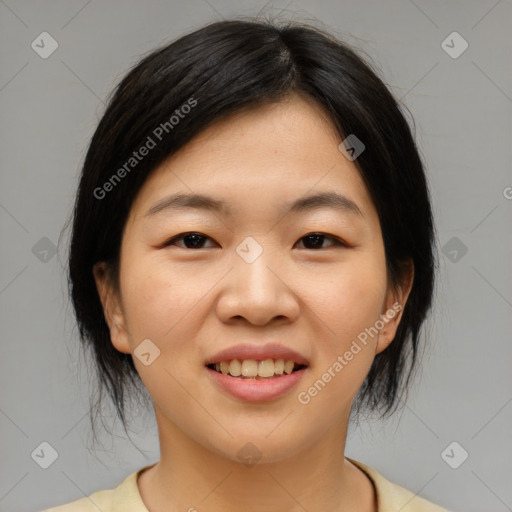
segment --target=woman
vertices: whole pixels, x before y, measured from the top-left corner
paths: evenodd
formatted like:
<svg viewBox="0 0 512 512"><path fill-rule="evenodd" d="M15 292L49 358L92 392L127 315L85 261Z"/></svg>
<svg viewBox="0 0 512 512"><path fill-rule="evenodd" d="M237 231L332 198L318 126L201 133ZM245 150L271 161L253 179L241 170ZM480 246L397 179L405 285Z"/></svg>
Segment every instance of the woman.
<svg viewBox="0 0 512 512"><path fill-rule="evenodd" d="M305 25L233 20L210 24L150 54L131 70L117 88L94 135L85 160L74 212L69 271L72 298L82 340L95 355L99 382L110 395L126 430L124 399L141 388L148 391L156 415L161 451L161 460L128 476L116 489L101 491L50 511L155 512L174 510L224 510L387 512L440 511L445 510L384 479L378 472L343 455L350 416L368 408L384 417L395 411L407 389L421 345L418 332L432 304L435 267L435 232L424 169L408 125L395 99L369 66L350 47L318 29Z"/></svg>

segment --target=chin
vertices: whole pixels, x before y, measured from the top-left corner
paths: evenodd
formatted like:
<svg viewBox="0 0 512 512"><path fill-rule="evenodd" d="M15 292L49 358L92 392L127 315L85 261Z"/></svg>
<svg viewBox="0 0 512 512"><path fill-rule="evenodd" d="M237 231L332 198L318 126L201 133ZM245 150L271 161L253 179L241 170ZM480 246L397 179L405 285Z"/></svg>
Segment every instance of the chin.
<svg viewBox="0 0 512 512"><path fill-rule="evenodd" d="M313 444L313 441L309 442L305 438L295 439L288 434L279 433L277 429L269 435L269 431L261 432L244 432L237 435L232 431L234 437L230 438L228 442L223 442L222 445L210 445L208 449L227 460L241 464L247 467L252 467L256 465L279 463L293 458L299 456L306 446Z"/></svg>

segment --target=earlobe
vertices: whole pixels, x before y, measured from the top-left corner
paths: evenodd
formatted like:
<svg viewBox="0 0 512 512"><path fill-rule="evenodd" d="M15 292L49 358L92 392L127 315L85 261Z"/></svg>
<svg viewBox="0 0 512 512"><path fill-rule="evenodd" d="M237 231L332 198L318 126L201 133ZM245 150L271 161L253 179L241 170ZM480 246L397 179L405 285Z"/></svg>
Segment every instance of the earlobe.
<svg viewBox="0 0 512 512"><path fill-rule="evenodd" d="M109 328L111 341L115 348L121 352L126 353L131 353L131 350L126 330L124 317L117 291L115 290L110 278L106 262L98 262L93 267L93 273L97 289L101 302L106 322Z"/></svg>
<svg viewBox="0 0 512 512"><path fill-rule="evenodd" d="M375 353L377 354L383 351L390 345L394 338L403 314L404 309L413 285L414 277L414 266L411 260L404 267L402 274L402 279L400 285L395 289L391 287L388 291L384 307L381 313L378 326L382 327L379 331L378 339Z"/></svg>

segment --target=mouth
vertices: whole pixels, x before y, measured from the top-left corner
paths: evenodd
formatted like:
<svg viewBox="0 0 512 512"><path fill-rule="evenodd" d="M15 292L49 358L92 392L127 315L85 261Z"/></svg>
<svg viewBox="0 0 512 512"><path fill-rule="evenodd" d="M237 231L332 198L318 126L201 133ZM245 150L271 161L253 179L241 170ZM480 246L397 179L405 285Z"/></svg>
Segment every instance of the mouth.
<svg viewBox="0 0 512 512"><path fill-rule="evenodd" d="M225 359L218 362L209 362L205 365L205 369L211 378L213 383L222 391L241 401L263 403L283 398L289 394L293 388L297 387L304 376L308 368L307 364L297 362L290 359L272 359L268 357L264 359Z"/></svg>
<svg viewBox="0 0 512 512"><path fill-rule="evenodd" d="M264 345L260 344L241 344L223 350L204 362L204 367L215 386L222 391L239 400L247 402L267 402L284 398L296 387L303 378L309 367L309 361L298 352L278 343L271 343Z"/></svg>
<svg viewBox="0 0 512 512"><path fill-rule="evenodd" d="M279 378L285 375L289 375L298 371L305 369L309 365L296 362L292 360L266 358L261 360L253 359L228 359L217 362L206 364L206 367L221 374L238 379L269 380Z"/></svg>

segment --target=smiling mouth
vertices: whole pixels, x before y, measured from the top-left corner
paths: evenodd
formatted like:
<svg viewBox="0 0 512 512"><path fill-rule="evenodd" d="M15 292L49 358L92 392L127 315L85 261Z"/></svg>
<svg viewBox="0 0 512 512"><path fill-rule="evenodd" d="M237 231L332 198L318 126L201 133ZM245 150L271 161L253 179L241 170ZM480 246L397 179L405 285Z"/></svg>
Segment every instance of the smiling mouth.
<svg viewBox="0 0 512 512"><path fill-rule="evenodd" d="M295 363L294 361L281 359L267 359L259 361L252 359L243 360L235 359L228 361L223 361L216 363L207 364L206 367L217 372L227 376L242 379L252 379L261 380L278 378L301 370L308 367L307 365Z"/></svg>

